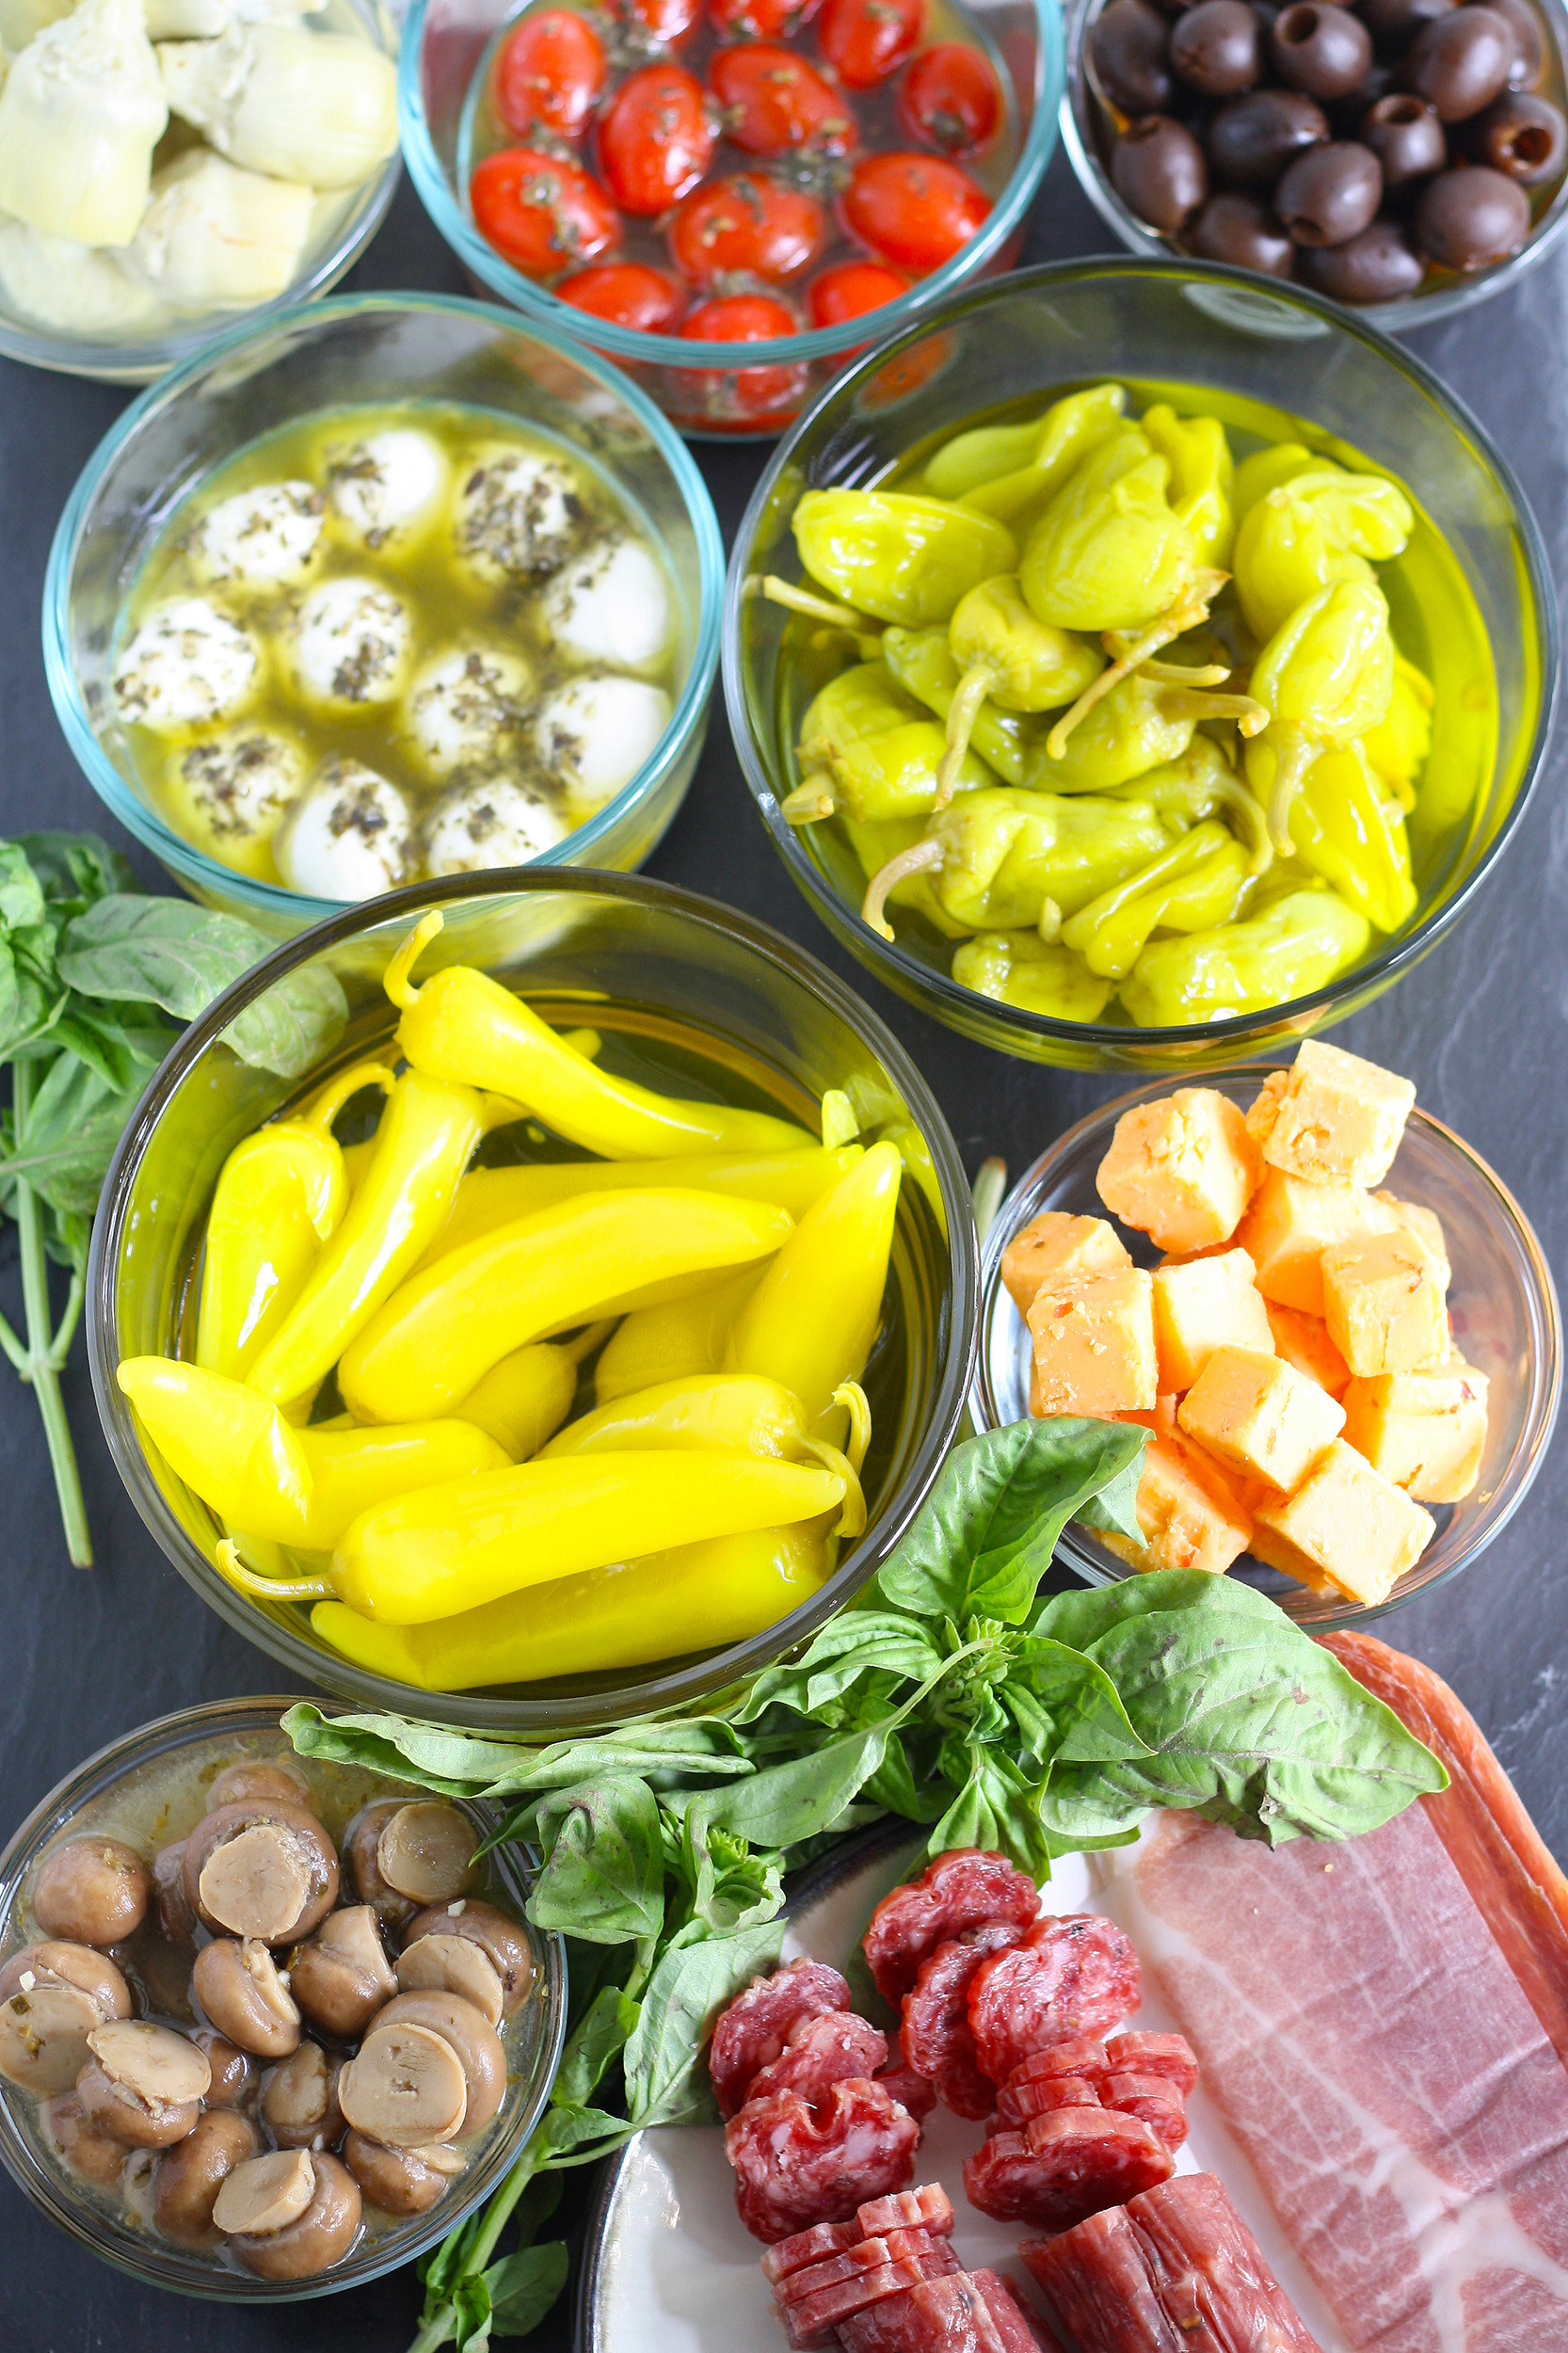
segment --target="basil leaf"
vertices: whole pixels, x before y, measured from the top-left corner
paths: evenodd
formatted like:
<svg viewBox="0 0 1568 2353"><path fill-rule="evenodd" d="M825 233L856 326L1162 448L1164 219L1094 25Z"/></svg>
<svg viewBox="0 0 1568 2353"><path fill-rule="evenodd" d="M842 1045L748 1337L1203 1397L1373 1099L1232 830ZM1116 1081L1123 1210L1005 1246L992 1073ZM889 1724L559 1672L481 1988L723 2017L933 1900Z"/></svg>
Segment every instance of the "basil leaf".
<svg viewBox="0 0 1568 2353"><path fill-rule="evenodd" d="M627 2109L633 2126L676 2122L706 2111L711 2098L706 2082L696 2077L716 2015L753 1977L776 1965L781 1948L784 1924L778 1920L720 1938L705 1934L696 1924L680 1931L656 1966L644 1993L637 2025L625 2049Z"/></svg>
<svg viewBox="0 0 1568 2353"><path fill-rule="evenodd" d="M554 2304L566 2283L569 2265L566 2243L558 2241L519 2250L481 2275L488 2297L492 2335L520 2337L530 2333Z"/></svg>
<svg viewBox="0 0 1568 2353"><path fill-rule="evenodd" d="M24 853L49 906L67 916L81 912L106 894L135 892L138 885L128 859L95 833L73 834L48 830L22 835L16 846Z"/></svg>
<svg viewBox="0 0 1568 2353"><path fill-rule="evenodd" d="M337 977L323 966L310 966L284 974L228 1023L222 1041L244 1063L289 1080L306 1075L348 1024L348 1002Z"/></svg>
<svg viewBox="0 0 1568 2353"><path fill-rule="evenodd" d="M735 1720L741 1724L757 1720L770 1705L778 1705L803 1715L817 1715L868 1672L879 1671L899 1678L922 1683L941 1667L941 1656L921 1625L901 1611L851 1610L820 1630L799 1659L759 1675Z"/></svg>
<svg viewBox="0 0 1568 2353"><path fill-rule="evenodd" d="M752 1853L747 1842L719 1829L705 1829L696 1818L696 1809L689 1809L682 1826L681 1863L693 1886L693 1915L721 1934L772 1919L781 1908L783 1897L783 1865L778 1853Z"/></svg>
<svg viewBox="0 0 1568 2353"><path fill-rule="evenodd" d="M140 1079L127 1090L117 1089L72 1055L63 1054L54 1061L33 1097L24 1124L8 1123L8 1152L0 1161L0 1185L8 1189L18 1177L25 1177L41 1198L59 1213L90 1219L121 1133L144 1088Z"/></svg>
<svg viewBox="0 0 1568 2353"><path fill-rule="evenodd" d="M888 1737L881 1765L863 1785L861 1796L876 1807L920 1823L934 1822L941 1817L949 1802L949 1790L940 1780L925 1779L918 1783L909 1761L906 1740L896 1732Z"/></svg>
<svg viewBox="0 0 1568 2353"><path fill-rule="evenodd" d="M483 2275L468 2274L458 2279L453 2286L450 2297L454 2324L453 2343L456 2353L484 2353L489 2343L491 2316L490 2296Z"/></svg>
<svg viewBox="0 0 1568 2353"><path fill-rule="evenodd" d="M968 1774L954 1800L932 1832L927 1851L933 1855L952 1848L976 1848L999 1851L1039 1881L1049 1879L1052 1849L1034 1811L1035 1785L1002 1752L981 1741L967 1742Z"/></svg>
<svg viewBox="0 0 1568 2353"><path fill-rule="evenodd" d="M644 1782L630 1776L614 1781L591 1782L552 1795L538 1811L538 1833L549 1857L526 1905L529 1919L540 1929L569 1929L575 1937L590 1943L621 1943L657 1935L664 1919L664 1853L658 1802Z"/></svg>
<svg viewBox="0 0 1568 2353"><path fill-rule="evenodd" d="M692 1801L687 1820L696 1817L697 1837L714 1827L728 1830L762 1848L785 1849L831 1827L882 1763L893 1721L886 1719L866 1729L855 1731L804 1754L787 1760L717 1792L704 1793Z"/></svg>
<svg viewBox="0 0 1568 2353"><path fill-rule="evenodd" d="M280 1722L298 1753L320 1756L417 1783L444 1796L468 1797L484 1793L518 1756L515 1746L387 1714L364 1714L326 1719L314 1705L301 1702L287 1711Z"/></svg>
<svg viewBox="0 0 1568 2353"><path fill-rule="evenodd" d="M247 923L184 900L124 893L101 898L65 927L57 959L61 976L72 987L93 999L148 1000L189 1022L264 954L267 943Z"/></svg>
<svg viewBox="0 0 1568 2353"><path fill-rule="evenodd" d="M623 2048L636 2025L640 2006L618 1986L601 1986L567 2041L552 2092L552 2099L563 2106L582 2107Z"/></svg>
<svg viewBox="0 0 1568 2353"><path fill-rule="evenodd" d="M1048 1713L1052 1727L1049 1746L1033 1748L1042 1760L1054 1756L1082 1762L1146 1755L1148 1746L1130 1720L1115 1682L1097 1660L1079 1649L1039 1634L1026 1638L1015 1650L1001 1695L1021 1732L1024 1722L1016 1705L1024 1692Z"/></svg>
<svg viewBox="0 0 1568 2353"><path fill-rule="evenodd" d="M632 1725L619 1732L558 1742L534 1752L490 1744L508 1761L488 1782L484 1794L495 1797L572 1785L596 1773L635 1773L654 1788L688 1775L708 1778L747 1775L753 1769L733 1728L721 1719L708 1718Z"/></svg>
<svg viewBox="0 0 1568 2353"><path fill-rule="evenodd" d="M7 932L37 926L43 921L45 910L44 891L21 840L0 840L0 928Z"/></svg>
<svg viewBox="0 0 1568 2353"><path fill-rule="evenodd" d="M10 1058L49 1033L69 1000L69 992L53 969L53 933L46 924L15 931L0 941L0 1056Z"/></svg>

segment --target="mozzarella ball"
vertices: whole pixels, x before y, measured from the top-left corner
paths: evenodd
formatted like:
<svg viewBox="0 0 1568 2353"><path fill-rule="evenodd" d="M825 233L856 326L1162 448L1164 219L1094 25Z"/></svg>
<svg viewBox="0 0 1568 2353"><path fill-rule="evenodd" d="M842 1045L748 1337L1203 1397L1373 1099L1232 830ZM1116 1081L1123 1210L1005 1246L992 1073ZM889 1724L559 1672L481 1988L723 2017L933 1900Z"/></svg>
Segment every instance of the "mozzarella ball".
<svg viewBox="0 0 1568 2353"><path fill-rule="evenodd" d="M373 550L385 544L399 529L427 519L446 487L449 470L445 454L426 434L410 428L393 428L372 436L329 457L328 494L333 513L344 531Z"/></svg>
<svg viewBox="0 0 1568 2353"><path fill-rule="evenodd" d="M671 701L663 690L638 680L610 675L575 679L551 696L541 706L536 725L536 746L540 761L578 799L598 807L620 791L654 753L669 724Z"/></svg>
<svg viewBox="0 0 1568 2353"><path fill-rule="evenodd" d="M559 463L514 448L488 454L472 467L463 483L457 504L456 537L458 555L487 578L536 580L547 577L565 560L582 518L582 503L570 473Z"/></svg>
<svg viewBox="0 0 1568 2353"><path fill-rule="evenodd" d="M240 723L170 758L169 790L193 830L223 845L226 851L241 851L268 840L281 814L299 793L305 779L305 756L298 743L272 729Z"/></svg>
<svg viewBox="0 0 1568 2353"><path fill-rule="evenodd" d="M407 727L429 772L437 776L447 776L465 762L494 761L505 740L523 723L533 680L527 664L514 655L488 649L458 649L427 665L416 678L407 704Z"/></svg>
<svg viewBox="0 0 1568 2353"><path fill-rule="evenodd" d="M278 829L272 847L273 859L286 886L306 895L339 901L361 901L397 886L408 866L411 828L408 803L395 786L357 760L338 759L328 761L309 792L295 805Z"/></svg>
<svg viewBox="0 0 1568 2353"><path fill-rule="evenodd" d="M120 717L160 732L208 723L233 712L252 690L261 663L256 642L237 621L203 598L182 598L155 607L136 630L115 668L114 684Z"/></svg>
<svg viewBox="0 0 1568 2353"><path fill-rule="evenodd" d="M669 632L669 601L664 575L648 549L637 540L623 538L603 543L564 569L551 584L543 603L543 620L559 647L581 659L629 667L644 666L664 652Z"/></svg>
<svg viewBox="0 0 1568 2353"><path fill-rule="evenodd" d="M526 864L565 838L568 829L554 808L537 791L509 778L500 777L458 788L444 796L430 818L426 837L426 866L432 876Z"/></svg>
<svg viewBox="0 0 1568 2353"><path fill-rule="evenodd" d="M255 587L291 584L302 580L316 552L323 527L320 496L308 482L293 481L254 487L229 497L209 509L192 536L190 553L199 571L208 580Z"/></svg>
<svg viewBox="0 0 1568 2353"><path fill-rule="evenodd" d="M352 707L376 706L392 700L400 691L409 646L410 619L404 600L368 578L349 576L328 580L307 596L293 625L292 661L300 693L316 701Z"/></svg>

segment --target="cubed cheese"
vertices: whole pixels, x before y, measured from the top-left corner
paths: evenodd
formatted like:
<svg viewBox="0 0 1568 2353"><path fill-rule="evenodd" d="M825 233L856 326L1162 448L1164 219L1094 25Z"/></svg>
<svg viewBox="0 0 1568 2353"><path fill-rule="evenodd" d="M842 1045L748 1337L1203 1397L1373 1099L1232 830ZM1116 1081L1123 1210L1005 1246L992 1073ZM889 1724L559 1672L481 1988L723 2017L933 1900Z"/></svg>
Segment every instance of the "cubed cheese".
<svg viewBox="0 0 1568 2353"><path fill-rule="evenodd" d="M1418 1561L1435 1528L1431 1516L1341 1438L1330 1446L1294 1494L1256 1512L1251 1546L1257 1559L1311 1585L1325 1579L1349 1598L1374 1605L1384 1601L1397 1582Z"/></svg>
<svg viewBox="0 0 1568 2353"><path fill-rule="evenodd" d="M1336 1243L1396 1229L1395 1214L1362 1188L1349 1185L1310 1183L1267 1167L1257 1191L1234 1238L1256 1264L1257 1287L1267 1299L1316 1317L1324 1314L1320 1262L1324 1249Z"/></svg>
<svg viewBox="0 0 1568 2353"><path fill-rule="evenodd" d="M1215 1090L1190 1087L1128 1112L1118 1120L1110 1149L1096 1175L1101 1201L1125 1224L1148 1233L1162 1252L1186 1253L1229 1239L1259 1181L1262 1166L1240 1109Z"/></svg>
<svg viewBox="0 0 1568 2353"><path fill-rule="evenodd" d="M1388 1191L1378 1191L1373 1196L1394 1218L1398 1226L1414 1235L1427 1249L1436 1263L1446 1290L1451 1279L1451 1271L1444 1227L1436 1212L1424 1205L1401 1200Z"/></svg>
<svg viewBox="0 0 1568 2353"><path fill-rule="evenodd" d="M1153 1436L1147 1449L1136 1500L1136 1513L1144 1542L1139 1546L1123 1540L1112 1547L1141 1569L1176 1568L1222 1575L1250 1546L1252 1518L1219 1467L1176 1434Z"/></svg>
<svg viewBox="0 0 1568 2353"><path fill-rule="evenodd" d="M1272 1488L1288 1493L1298 1485L1315 1461L1338 1435L1345 1419L1342 1408L1314 1383L1272 1354L1225 1347L1215 1352L1177 1410L1178 1427L1233 1470L1267 1481Z"/></svg>
<svg viewBox="0 0 1568 2353"><path fill-rule="evenodd" d="M1306 1315L1298 1310L1267 1302L1266 1309L1275 1353L1336 1399L1341 1400L1351 1377L1349 1369L1333 1341L1321 1317Z"/></svg>
<svg viewBox="0 0 1568 2353"><path fill-rule="evenodd" d="M1424 1243L1403 1229L1388 1234L1340 1243L1325 1249L1320 1260L1325 1320L1331 1337L1355 1377L1412 1370L1446 1357L1449 1350L1445 1290L1440 1271Z"/></svg>
<svg viewBox="0 0 1568 2353"><path fill-rule="evenodd" d="M1352 1381L1345 1394L1345 1438L1384 1476L1419 1501L1456 1502L1472 1491L1479 1474L1487 1431L1487 1377L1455 1355L1440 1366Z"/></svg>
<svg viewBox="0 0 1568 2353"><path fill-rule="evenodd" d="M1289 1083L1289 1071L1283 1069L1269 1072L1260 1091L1245 1112L1245 1123L1248 1132L1261 1151L1272 1130L1278 1112L1280 1102Z"/></svg>
<svg viewBox="0 0 1568 2353"><path fill-rule="evenodd" d="M1397 1153L1416 1093L1413 1083L1331 1045L1310 1039L1301 1047L1261 1146L1266 1162L1313 1183L1336 1182L1373 1187L1385 1177Z"/></svg>
<svg viewBox="0 0 1568 2353"><path fill-rule="evenodd" d="M1152 1410L1158 1394L1151 1275L1129 1264L1122 1268L1068 1277L1037 1292L1027 1318L1035 1347L1029 1409L1033 1416L1074 1415L1102 1417L1128 1410Z"/></svg>
<svg viewBox="0 0 1568 2353"><path fill-rule="evenodd" d="M1180 1393L1192 1388L1216 1349L1226 1346L1271 1354L1274 1347L1264 1301L1256 1288L1254 1264L1244 1250L1236 1249L1157 1269L1153 1276L1155 1321L1160 1391Z"/></svg>
<svg viewBox="0 0 1568 2353"><path fill-rule="evenodd" d="M1001 1278L1023 1316L1043 1284L1077 1274L1109 1271L1130 1263L1129 1254L1107 1220L1053 1210L1042 1213L1016 1235L1003 1253L1000 1265Z"/></svg>

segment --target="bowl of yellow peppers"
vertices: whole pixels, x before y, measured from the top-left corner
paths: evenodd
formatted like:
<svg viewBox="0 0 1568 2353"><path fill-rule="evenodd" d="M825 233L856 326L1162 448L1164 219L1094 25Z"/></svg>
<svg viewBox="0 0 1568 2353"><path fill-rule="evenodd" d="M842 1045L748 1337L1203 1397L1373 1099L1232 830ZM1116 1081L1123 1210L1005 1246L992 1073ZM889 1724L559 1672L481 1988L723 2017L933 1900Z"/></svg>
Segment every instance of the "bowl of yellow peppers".
<svg viewBox="0 0 1568 2353"><path fill-rule="evenodd" d="M680 1705L743 1680L842 1607L910 1525L957 1431L977 1346L978 1253L962 1165L939 1110L909 1059L864 1006L810 958L746 918L664 885L590 872L420 887L317 927L267 958L187 1032L145 1098L108 1178L88 1278L94 1387L115 1461L147 1525L177 1569L228 1622L280 1661L344 1697L488 1728L562 1732ZM290 1088L232 1051L235 1025L303 1016L318 1040L312 1067Z"/></svg>
<svg viewBox="0 0 1568 2353"><path fill-rule="evenodd" d="M743 521L728 579L724 664L730 724L759 810L797 886L839 939L884 982L953 1029L1006 1052L1068 1066L1163 1070L1244 1059L1340 1019L1411 969L1474 901L1517 824L1545 750L1558 660L1555 596L1540 536L1508 467L1461 404L1402 347L1313 295L1203 264L1098 261L1029 270L954 300L845 373L781 445Z"/></svg>

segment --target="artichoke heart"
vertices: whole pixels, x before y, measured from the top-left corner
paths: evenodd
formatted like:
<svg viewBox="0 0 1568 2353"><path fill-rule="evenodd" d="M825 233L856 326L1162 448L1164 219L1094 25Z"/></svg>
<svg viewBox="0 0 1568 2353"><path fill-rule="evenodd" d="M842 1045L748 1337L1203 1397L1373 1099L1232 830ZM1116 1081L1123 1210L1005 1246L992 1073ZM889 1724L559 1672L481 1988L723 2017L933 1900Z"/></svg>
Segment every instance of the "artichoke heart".
<svg viewBox="0 0 1568 2353"><path fill-rule="evenodd" d="M146 36L140 0L83 0L72 13L42 27L12 64L0 93L0 211L47 233L92 246L121 248L131 243L147 204L153 150L168 122L168 110L154 52Z"/></svg>
<svg viewBox="0 0 1568 2353"><path fill-rule="evenodd" d="M13 57L45 26L70 13L74 0L0 0L0 47Z"/></svg>
<svg viewBox="0 0 1568 2353"><path fill-rule="evenodd" d="M364 40L352 36L311 32L294 24L235 23L217 40L163 43L157 53L168 103L174 113L204 133L219 152L246 168L326 188L348 187L364 180L397 146L396 79L392 62Z"/></svg>
<svg viewBox="0 0 1568 2353"><path fill-rule="evenodd" d="M160 309L154 296L123 266L120 253L95 249L74 241L49 235L17 220L0 222L0 291L17 312L41 326L83 337L107 336L150 328Z"/></svg>
<svg viewBox="0 0 1568 2353"><path fill-rule="evenodd" d="M241 169L210 152L199 150L184 153L156 175L146 215L125 259L136 274L178 309L246 308L280 296L295 280L311 227L315 197L310 187Z"/></svg>
<svg viewBox="0 0 1568 2353"><path fill-rule="evenodd" d="M225 32L232 24L279 20L293 21L309 10L296 0L146 0L145 16L148 33L153 41L214 39ZM52 6L52 0L0 0L0 15L7 6Z"/></svg>

